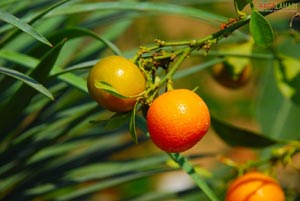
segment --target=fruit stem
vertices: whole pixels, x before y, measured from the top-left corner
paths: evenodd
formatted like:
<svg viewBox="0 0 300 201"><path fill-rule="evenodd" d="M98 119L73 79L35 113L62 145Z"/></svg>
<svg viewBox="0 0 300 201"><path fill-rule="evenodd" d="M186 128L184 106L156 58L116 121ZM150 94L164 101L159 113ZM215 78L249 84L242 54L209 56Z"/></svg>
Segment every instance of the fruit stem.
<svg viewBox="0 0 300 201"><path fill-rule="evenodd" d="M175 73L179 67L189 55L192 51L194 49L190 47L186 47L182 52L180 56L174 65L173 64L164 78L159 82L158 87L161 87L166 81L170 80Z"/></svg>
<svg viewBox="0 0 300 201"><path fill-rule="evenodd" d="M182 170L186 172L194 181L198 186L207 196L211 201L220 201L217 196L214 192L201 177L197 173L195 169L192 165L188 160L187 158L182 155L178 153L168 153L168 154L172 160L178 164Z"/></svg>

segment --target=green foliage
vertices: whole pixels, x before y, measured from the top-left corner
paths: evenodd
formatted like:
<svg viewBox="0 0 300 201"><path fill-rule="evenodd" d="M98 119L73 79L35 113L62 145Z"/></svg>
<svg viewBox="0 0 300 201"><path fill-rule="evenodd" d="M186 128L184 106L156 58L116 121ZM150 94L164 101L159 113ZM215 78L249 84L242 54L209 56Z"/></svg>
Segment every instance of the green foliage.
<svg viewBox="0 0 300 201"><path fill-rule="evenodd" d="M271 46L273 44L274 38L274 34L271 26L263 15L258 12L259 11L253 10L251 16L250 25L250 29L251 35L252 35L255 42L258 46L267 47Z"/></svg>
<svg viewBox="0 0 300 201"><path fill-rule="evenodd" d="M28 24L19 19L13 15L12 15L9 13L2 11L0 11L0 18L1 20L6 22L10 24L15 26L21 30L27 33L34 38L39 41L47 45L52 46L52 45L43 35L38 32Z"/></svg>
<svg viewBox="0 0 300 201"><path fill-rule="evenodd" d="M300 78L300 61L294 58L290 57L283 57L285 58L281 58L278 62L278 64L275 68L276 73L277 83L283 95L289 99L291 99L294 103L299 105L300 103L300 90L299 86Z"/></svg>
<svg viewBox="0 0 300 201"><path fill-rule="evenodd" d="M261 134L259 134L243 129L237 127L218 120L214 118L212 120L212 125L213 127L222 139L232 146L240 146L256 148L262 148L270 146L278 143L280 142L269 138L268 137Z"/></svg>
<svg viewBox="0 0 300 201"><path fill-rule="evenodd" d="M228 181L234 177L236 172L252 168L267 170L274 169L278 163L286 165L293 163L293 156L299 153L300 126L299 91L300 87L299 78L300 61L297 52L299 52L299 32L286 33L287 29L282 33L279 28L283 21L267 19L268 12L259 11L251 1L237 1L225 3L221 1L178 1L150 2L130 1L103 2L59 0L53 1L48 0L26 1L2 0L0 4L0 140L0 200L82 200L103 199L103 196L112 196L116 200L223 200ZM155 70L161 81L158 87L163 91L174 83L176 87L195 88L207 103L211 112L212 128L208 135L217 134L225 145L215 152L204 152L177 154L167 154L158 152L149 139L145 117L139 111L144 109L140 103L136 104L133 111L117 114L104 110L89 97L86 86L87 71L100 59L108 54L127 55L141 67L149 67L154 63L160 68ZM242 69L245 60L253 66L252 83L235 91L223 87L210 78L211 67L227 60L236 69ZM155 184L160 176L182 170L192 179L193 184L182 189L164 193L156 189ZM234 165L226 160L217 161L221 155L226 155L223 149L230 150L237 146L249 147L264 155L256 160L239 165ZM188 21L209 23L209 33L202 26L200 31L192 24L184 33L195 31L198 38L193 36L167 35L176 31L168 28L174 21L162 25L159 17L171 17L172 20L180 17ZM198 166L197 161L212 158L218 165L205 169ZM255 121L255 129L241 129L240 120ZM296 199L300 192L285 184L286 191L291 199ZM98 86L115 95L121 96L109 84L98 82ZM224 13L222 8L226 5L231 7L234 3L236 13ZM227 23L225 29L219 29L219 24L226 22L229 17L235 17L237 12L239 17ZM156 96L156 88L151 88L148 94L150 99ZM251 7L251 15L244 10L249 3ZM147 184L146 187L137 185L137 180ZM250 29L239 30L247 24L250 24ZM151 42L159 36L164 39ZM176 37L176 41L168 42L170 38ZM279 44L283 41L289 41L289 44ZM146 20L148 26L142 26ZM171 158L176 164L170 163ZM200 142L199 146L206 146Z"/></svg>

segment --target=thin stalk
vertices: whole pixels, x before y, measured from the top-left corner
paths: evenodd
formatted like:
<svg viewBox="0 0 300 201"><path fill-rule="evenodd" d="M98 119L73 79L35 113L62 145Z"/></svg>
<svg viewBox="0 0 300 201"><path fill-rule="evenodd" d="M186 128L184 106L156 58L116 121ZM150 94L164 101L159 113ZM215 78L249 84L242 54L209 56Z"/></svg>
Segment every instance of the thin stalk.
<svg viewBox="0 0 300 201"><path fill-rule="evenodd" d="M182 52L182 53L174 65L170 68L168 72L160 82L158 86L159 87L160 87L168 80L172 79L172 77L180 66L189 55L192 51L193 49L190 47L185 48Z"/></svg>
<svg viewBox="0 0 300 201"><path fill-rule="evenodd" d="M202 191L208 196L211 201L220 201L218 197L217 196L207 184L199 175L196 171L194 167L192 165L188 160L187 158L177 153L168 153L168 154L172 160L174 160L181 168L183 170L188 174Z"/></svg>

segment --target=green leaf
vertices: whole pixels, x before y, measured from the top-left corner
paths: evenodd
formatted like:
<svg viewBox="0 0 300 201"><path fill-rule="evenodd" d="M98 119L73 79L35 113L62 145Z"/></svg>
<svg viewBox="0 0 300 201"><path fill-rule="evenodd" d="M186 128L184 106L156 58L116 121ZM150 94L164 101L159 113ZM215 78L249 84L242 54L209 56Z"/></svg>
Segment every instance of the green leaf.
<svg viewBox="0 0 300 201"><path fill-rule="evenodd" d="M33 27L28 24L24 22L20 19L11 14L6 12L2 10L0 10L0 19L16 27L25 32L37 40L51 47L52 47L52 44L41 34L33 28Z"/></svg>
<svg viewBox="0 0 300 201"><path fill-rule="evenodd" d="M138 102L137 101L131 113L130 122L129 128L130 132L132 138L137 145L138 141L136 130L136 110L138 106Z"/></svg>
<svg viewBox="0 0 300 201"><path fill-rule="evenodd" d="M235 8L239 10L239 11L243 10L246 5L250 3L249 2L248 0L234 0L234 2Z"/></svg>
<svg viewBox="0 0 300 201"><path fill-rule="evenodd" d="M254 40L256 45L264 47L268 47L272 45L274 40L274 34L271 26L264 16L259 13L258 11L254 10L253 9L250 21L250 32Z"/></svg>
<svg viewBox="0 0 300 201"><path fill-rule="evenodd" d="M268 61L264 60L257 63L261 66L264 66L260 85L259 86L259 91L256 104L256 117L259 123L261 129L264 134L273 138L285 140L300 140L300 126L299 122L300 116L300 109L299 105L295 104L290 100L283 96L277 85L277 81L274 74L274 69L276 64L271 60Z"/></svg>
<svg viewBox="0 0 300 201"><path fill-rule="evenodd" d="M30 25L38 21L44 17L47 13L56 8L69 1L71 0L63 0L53 5L48 7L44 10L43 10L37 14L27 22ZM7 36L7 37L2 40L0 44L0 47L5 45L6 44L10 41L17 37L21 32L19 28L18 30L15 30L8 35ZM49 46L52 47L52 45Z"/></svg>
<svg viewBox="0 0 300 201"><path fill-rule="evenodd" d="M241 11L245 8L244 7L250 2L248 0L234 0L234 4L236 12L240 15L239 16L243 17L247 14L246 13Z"/></svg>
<svg viewBox="0 0 300 201"><path fill-rule="evenodd" d="M131 181L137 179L142 178L153 175L159 173L159 171L144 171L142 172L135 172L130 174L126 174L122 176L119 176L112 178L99 182L95 182L94 184L83 187L76 190L66 191L66 193L60 196L55 196L55 199L52 200L61 201L71 201L81 197L84 196L94 193L107 188ZM119 168L121 167L123 166L119 166Z"/></svg>
<svg viewBox="0 0 300 201"><path fill-rule="evenodd" d="M295 104L300 105L300 60L290 57L283 57L277 64L275 67L275 73L277 81L277 84L282 94L287 98L293 101Z"/></svg>
<svg viewBox="0 0 300 201"><path fill-rule="evenodd" d="M66 68L62 70L59 71L61 72L54 73L50 75L54 77L56 76L60 76L60 75L75 71L82 70L90 69L93 66L99 61L97 58L96 60L88 61L77 64ZM1 50L0 52L1 54Z"/></svg>
<svg viewBox="0 0 300 201"><path fill-rule="evenodd" d="M88 29L84 28L73 27L75 28L71 28L65 29L54 34L51 38L55 39L53 40L58 40L64 37L72 38L83 37L89 36L99 41L105 45L105 46L110 48L116 55L122 55L122 54L119 48L114 44L104 37L100 36L96 33Z"/></svg>
<svg viewBox="0 0 300 201"><path fill-rule="evenodd" d="M133 171L150 169L158 167L162 164L166 162L168 160L168 156L164 154L161 154L153 156L144 158L125 161L107 162L95 163L90 165L79 167L70 171L65 175L65 179L71 181L75 182L90 181L88 180L103 179L109 177L111 177L117 174L124 174L124 173ZM120 166L122 166L121 170Z"/></svg>
<svg viewBox="0 0 300 201"><path fill-rule="evenodd" d="M28 105L33 97L38 92L24 83L15 93L6 104L1 108L0 115L0 121L2 122L0 125L0 130L2 134L0 137L0 139L3 139L7 133L9 130L14 129L15 125L18 121L24 110ZM48 77L51 70L59 54L62 47L66 40L64 40L53 48L46 54L42 57L39 64L34 69L30 74L30 77L36 80L42 84L44 84L48 81Z"/></svg>
<svg viewBox="0 0 300 201"><path fill-rule="evenodd" d="M129 98L127 97L122 95L114 88L113 87L113 86L106 82L102 81L95 81L95 87L99 89L102 89L107 92L119 98Z"/></svg>
<svg viewBox="0 0 300 201"><path fill-rule="evenodd" d="M30 57L24 54L23 54L13 51L2 49L0 49L0 58L7 59L5 60L11 61L15 63L20 64L27 67L32 68L37 65L38 62L37 59Z"/></svg>
<svg viewBox="0 0 300 201"><path fill-rule="evenodd" d="M0 73L5 74L5 75L13 77L21 81L30 86L36 90L52 100L54 100L54 98L52 94L41 84L37 82L37 81L26 75L18 71L11 69L6 68L4 67L0 67Z"/></svg>
<svg viewBox="0 0 300 201"><path fill-rule="evenodd" d="M227 143L232 146L241 146L255 148L262 148L267 147L273 145L274 145L279 142L275 140L265 136L257 134L253 132L234 126L224 122L220 121L215 118L212 118L211 124L214 129L219 136L221 138Z"/></svg>
<svg viewBox="0 0 300 201"><path fill-rule="evenodd" d="M253 40L250 40L244 43L239 43L235 45L228 45L223 48L219 48L222 52L226 52L228 54L237 55L242 53L246 55L251 55L252 48L253 44ZM246 65L249 64L250 60L249 58L245 57L239 57L229 56L225 56L225 62L232 66L233 66L233 74L235 75L239 75Z"/></svg>

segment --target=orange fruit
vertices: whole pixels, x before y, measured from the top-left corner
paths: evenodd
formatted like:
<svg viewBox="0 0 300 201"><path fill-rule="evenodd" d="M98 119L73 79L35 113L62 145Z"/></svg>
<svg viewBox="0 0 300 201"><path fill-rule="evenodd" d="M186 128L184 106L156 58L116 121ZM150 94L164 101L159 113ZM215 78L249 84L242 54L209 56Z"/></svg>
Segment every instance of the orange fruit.
<svg viewBox="0 0 300 201"><path fill-rule="evenodd" d="M193 91L185 89L177 89L165 93L156 98L150 106L147 113L147 125L152 141L161 149L167 152L174 153L182 152L187 150L194 146L206 133L210 125L210 116L208 108L204 101Z"/></svg>
<svg viewBox="0 0 300 201"><path fill-rule="evenodd" d="M130 111L134 106L136 102L137 96L142 93L145 89L146 82L143 74L138 67L127 59L120 56L110 56L103 59L96 63L90 71L87 80L87 85L90 96L94 99L101 105L105 108L111 111L116 112L123 112ZM96 82L100 82L98 81L103 81L109 84L121 95L127 98L121 98L113 95L100 88L96 88Z"/></svg>
<svg viewBox="0 0 300 201"><path fill-rule="evenodd" d="M232 182L229 187L226 197L226 201L284 201L285 199L284 193L282 189L275 179L267 175L263 174L259 172L249 172L239 177Z"/></svg>

